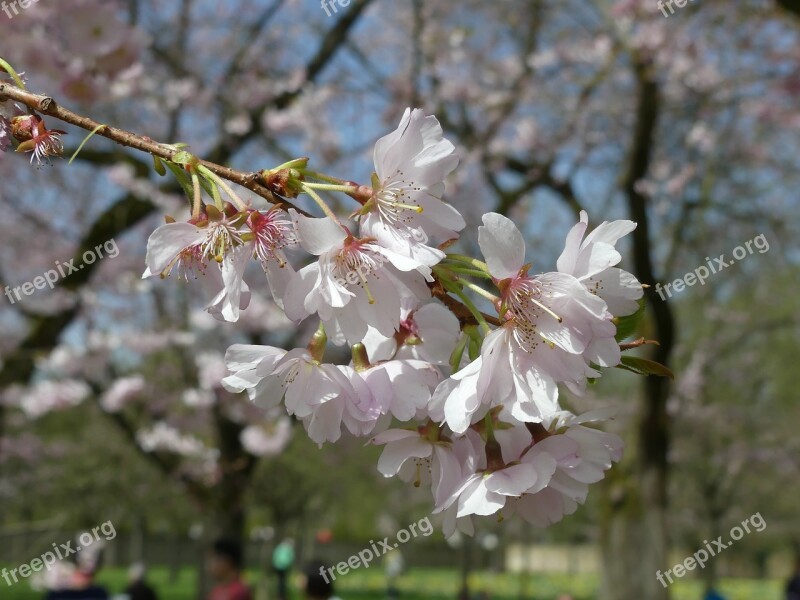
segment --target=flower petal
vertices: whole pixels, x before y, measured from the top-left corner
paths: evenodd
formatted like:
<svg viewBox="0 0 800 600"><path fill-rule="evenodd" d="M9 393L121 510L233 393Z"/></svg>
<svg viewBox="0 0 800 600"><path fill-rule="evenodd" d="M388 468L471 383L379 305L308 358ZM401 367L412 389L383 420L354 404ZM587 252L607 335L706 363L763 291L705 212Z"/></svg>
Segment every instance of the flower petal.
<svg viewBox="0 0 800 600"><path fill-rule="evenodd" d="M524 264L525 250L525 244L522 234L511 220L504 216L497 213L488 213L483 216L484 226L478 227L478 242L490 272L497 279L505 279L515 277Z"/></svg>

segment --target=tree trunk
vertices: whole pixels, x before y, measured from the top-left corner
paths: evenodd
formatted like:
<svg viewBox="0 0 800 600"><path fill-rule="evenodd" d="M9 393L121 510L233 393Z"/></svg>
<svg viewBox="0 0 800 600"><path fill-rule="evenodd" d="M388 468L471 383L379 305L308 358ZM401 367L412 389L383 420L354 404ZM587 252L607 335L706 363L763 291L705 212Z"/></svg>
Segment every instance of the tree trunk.
<svg viewBox="0 0 800 600"><path fill-rule="evenodd" d="M669 391L669 379L649 375L643 382L640 400L640 412L633 451L637 454L630 464L625 486L606 486L617 494L605 512L605 522L601 528L604 570L601 597L605 600L667 600L670 592L656 579L657 572L669 569L666 518L668 499L667 489L669 436L669 420L666 408ZM657 281L651 253L652 246L646 199L638 189L638 182L647 176L655 143L654 139L660 108L660 90L651 64L641 57L633 55L637 85L636 121L629 157L630 163L623 182L630 218L638 224L633 234L634 272L641 282L654 286ZM669 305L657 295L653 286L645 289L648 315L652 318L649 330L661 345L651 348L651 358L667 366L674 342L675 324Z"/></svg>

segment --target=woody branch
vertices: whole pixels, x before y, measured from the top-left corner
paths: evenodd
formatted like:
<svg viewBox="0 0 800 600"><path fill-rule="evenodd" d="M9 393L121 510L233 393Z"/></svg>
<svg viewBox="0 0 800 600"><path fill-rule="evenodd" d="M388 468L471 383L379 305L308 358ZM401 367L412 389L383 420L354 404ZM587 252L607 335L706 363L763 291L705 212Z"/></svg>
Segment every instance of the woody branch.
<svg viewBox="0 0 800 600"><path fill-rule="evenodd" d="M30 109L72 125L106 138L120 145L138 150L166 160L171 161L180 150L169 145L157 142L145 136L141 136L125 130L103 124L88 117L83 116L61 106L51 97L32 93L3 82L0 86L0 102L9 99L26 106ZM307 214L276 194L260 183L259 173L240 171L201 159L198 163L204 166L218 176L249 190L273 204L280 204L288 208L294 208L303 214Z"/></svg>

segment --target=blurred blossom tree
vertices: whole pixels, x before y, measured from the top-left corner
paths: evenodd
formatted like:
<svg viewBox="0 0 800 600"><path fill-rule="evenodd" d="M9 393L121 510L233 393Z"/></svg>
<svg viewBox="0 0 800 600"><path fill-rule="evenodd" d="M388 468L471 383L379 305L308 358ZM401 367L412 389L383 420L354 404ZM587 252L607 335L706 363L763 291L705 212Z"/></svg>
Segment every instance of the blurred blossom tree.
<svg viewBox="0 0 800 600"><path fill-rule="evenodd" d="M631 271L642 283L668 282L761 232L797 251L796 201L788 193L797 187L796 140L800 31L776 4L754 0L731 3L705 0L666 20L650 0L586 1L508 0L500 12L495 4L478 0L397 3L357 0L330 20L315 2L186 0L170 2L68 0L55 7L42 2L11 20L0 19L0 56L22 72L32 90L44 92L103 123L118 125L164 142L187 142L193 154L169 152L174 164L197 170L192 155L253 173L307 155L316 170L367 183L373 166L367 157L377 137L394 127L407 106L419 106L438 118L462 163L448 178L447 198L469 224L461 244L476 251L474 229L487 211L511 216L535 253L533 274L556 262L565 234L585 208L592 217L630 219L638 225L631 235ZM235 342L291 348L304 345L316 328L308 319L296 328L272 305L265 279L248 276L250 303L235 325L222 326L197 308L209 301L195 284L140 282L146 239L164 213L186 222L176 185L152 177L150 161L99 139L109 131L100 128L71 166L35 172L18 157L0 154L3 247L0 281L12 287L109 239L119 239L123 252L64 279L55 292L41 293L3 311L0 429L0 461L24 446L25 421L93 399L127 441L210 511L215 527L244 534L247 492L259 457L279 453L289 441L289 421L223 389L222 349ZM645 378L627 435L630 453L608 482L600 536L605 556L603 597L619 600L668 597L653 574L667 565L671 425L694 411L685 387L672 390L667 378ZM677 329L671 305L645 289L648 308L637 333L660 341L643 355L670 365ZM716 367L716 331L679 355L690 375L697 360ZM727 271L702 288L737 298L750 281ZM53 150L51 137L36 124L25 120L41 156ZM481 235L512 239L518 233L493 216ZM286 194L297 181L280 172L262 183ZM489 270L498 280L496 247L480 241ZM724 432L704 449L735 452ZM742 391L758 381L751 370L738 370ZM329 205L340 216L357 205L335 198ZM697 384L694 398L730 392ZM746 312L740 325L746 334L762 323ZM240 305L227 295L219 312L237 313ZM487 491L478 514L498 509ZM66 154L70 155L81 139L71 127ZM702 315L721 298L702 294ZM270 192L248 180L250 191L267 198ZM0 144L10 145L12 131L0 128ZM204 215L217 224L228 222L212 209ZM707 317L727 332L725 317ZM687 412L669 410L681 397ZM381 441L406 443L391 432ZM48 128L62 128L44 112Z"/></svg>

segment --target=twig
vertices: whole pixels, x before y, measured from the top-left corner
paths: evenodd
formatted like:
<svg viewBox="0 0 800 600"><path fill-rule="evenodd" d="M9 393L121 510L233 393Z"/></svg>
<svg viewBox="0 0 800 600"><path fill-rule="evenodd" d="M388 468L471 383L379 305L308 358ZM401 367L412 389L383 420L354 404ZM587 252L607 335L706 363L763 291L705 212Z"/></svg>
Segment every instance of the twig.
<svg viewBox="0 0 800 600"><path fill-rule="evenodd" d="M24 105L31 109L91 132L96 130L96 135L109 139L120 145L138 150L170 161L180 150L166 144L156 142L145 136L140 136L131 132L102 124L90 118L78 114L59 105L53 98L29 92L4 82L0 87L0 100L9 99ZM287 208L294 208L302 214L308 214L273 192L260 183L260 174L252 172L243 172L208 161L200 160L202 165L218 176L248 189L272 204L281 204Z"/></svg>

